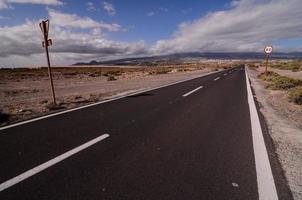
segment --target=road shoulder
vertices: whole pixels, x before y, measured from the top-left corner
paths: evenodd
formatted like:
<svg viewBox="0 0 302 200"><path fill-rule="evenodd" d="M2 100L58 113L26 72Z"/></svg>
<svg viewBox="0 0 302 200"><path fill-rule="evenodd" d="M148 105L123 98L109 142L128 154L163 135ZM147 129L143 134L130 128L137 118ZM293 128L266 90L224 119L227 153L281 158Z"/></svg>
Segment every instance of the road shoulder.
<svg viewBox="0 0 302 200"><path fill-rule="evenodd" d="M262 124L266 144L268 151L273 172L276 182L276 186L278 191L279 199L302 199L302 178L300 169L302 168L302 139L301 130L295 126L288 120L279 114L269 100L268 93L264 88L257 78L257 73L251 70L248 70L253 90L256 96L255 100L257 104ZM290 193L291 190L292 196Z"/></svg>

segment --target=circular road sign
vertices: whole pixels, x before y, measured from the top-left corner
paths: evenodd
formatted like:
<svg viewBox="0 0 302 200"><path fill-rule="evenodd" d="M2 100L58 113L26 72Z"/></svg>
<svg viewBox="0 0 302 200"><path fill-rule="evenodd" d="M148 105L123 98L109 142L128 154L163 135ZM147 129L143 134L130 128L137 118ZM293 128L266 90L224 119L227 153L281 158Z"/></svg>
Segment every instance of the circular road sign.
<svg viewBox="0 0 302 200"><path fill-rule="evenodd" d="M273 47L271 46L267 46L264 48L264 52L268 54L272 53L273 49Z"/></svg>

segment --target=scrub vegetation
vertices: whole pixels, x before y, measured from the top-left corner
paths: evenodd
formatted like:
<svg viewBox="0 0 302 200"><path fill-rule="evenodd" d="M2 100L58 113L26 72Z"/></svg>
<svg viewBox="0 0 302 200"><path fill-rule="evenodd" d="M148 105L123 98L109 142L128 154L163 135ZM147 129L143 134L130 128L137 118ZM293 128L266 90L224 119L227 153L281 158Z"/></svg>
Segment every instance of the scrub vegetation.
<svg viewBox="0 0 302 200"><path fill-rule="evenodd" d="M293 89L289 91L289 99L290 101L295 103L299 105L302 105L302 86L294 88Z"/></svg>
<svg viewBox="0 0 302 200"><path fill-rule="evenodd" d="M271 66L273 68L285 70L290 70L294 72L301 71L302 71L302 60L294 60L292 61L283 61L278 63Z"/></svg>
<svg viewBox="0 0 302 200"><path fill-rule="evenodd" d="M293 102L299 105L302 105L302 80L300 79L295 79L284 76L279 75L278 73L269 71L268 73L263 73L258 76L263 80L267 82L266 87L266 88L274 90L283 90L288 92L288 97L290 102Z"/></svg>

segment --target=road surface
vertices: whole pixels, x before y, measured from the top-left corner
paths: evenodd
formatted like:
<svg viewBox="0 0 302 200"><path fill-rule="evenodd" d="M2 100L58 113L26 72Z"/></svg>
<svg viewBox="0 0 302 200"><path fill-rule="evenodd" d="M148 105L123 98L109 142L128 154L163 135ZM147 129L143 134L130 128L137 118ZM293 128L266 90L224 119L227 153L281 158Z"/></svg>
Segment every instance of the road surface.
<svg viewBox="0 0 302 200"><path fill-rule="evenodd" d="M33 200L52 199L112 199L116 200L159 199L175 200L208 199L261 199L261 190L266 193L271 191L261 184L261 170L256 170L257 160L257 154L253 144L253 134L250 109L248 101L247 82L244 66L228 70L150 91L47 118L5 129L0 130L0 199L28 199ZM270 199L276 199L276 194L269 193ZM267 186L274 189L274 180L268 180L273 186Z"/></svg>

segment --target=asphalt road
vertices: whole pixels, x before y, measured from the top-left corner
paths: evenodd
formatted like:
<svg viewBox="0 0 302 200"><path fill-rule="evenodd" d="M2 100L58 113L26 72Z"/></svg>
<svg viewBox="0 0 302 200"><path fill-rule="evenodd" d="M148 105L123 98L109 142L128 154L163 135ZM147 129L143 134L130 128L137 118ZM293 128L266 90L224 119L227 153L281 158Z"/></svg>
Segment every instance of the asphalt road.
<svg viewBox="0 0 302 200"><path fill-rule="evenodd" d="M0 199L52 199L112 199L116 200L159 199L183 200L196 199L258 199L258 191L250 116L244 67L239 67L234 70L225 71L147 92L86 108L25 124L0 131L0 183L3 183L27 171L32 169L100 136L109 136L59 162L48 167L40 172L24 179L0 192Z"/></svg>

